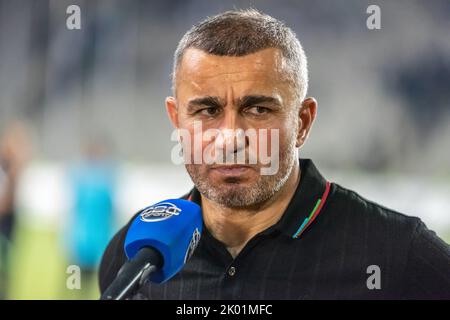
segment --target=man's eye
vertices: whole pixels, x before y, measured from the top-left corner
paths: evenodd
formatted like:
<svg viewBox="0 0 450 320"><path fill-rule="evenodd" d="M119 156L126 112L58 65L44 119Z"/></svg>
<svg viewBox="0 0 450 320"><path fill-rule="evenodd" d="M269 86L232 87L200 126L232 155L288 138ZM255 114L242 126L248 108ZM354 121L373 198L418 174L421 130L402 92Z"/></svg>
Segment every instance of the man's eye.
<svg viewBox="0 0 450 320"><path fill-rule="evenodd" d="M210 116L216 115L218 112L219 111L218 108L214 107L207 107L209 108L205 108L199 111L200 114Z"/></svg>
<svg viewBox="0 0 450 320"><path fill-rule="evenodd" d="M247 112L248 112L255 115L261 115L266 114L270 112L270 109L265 107L259 106L254 106L249 108L248 107Z"/></svg>

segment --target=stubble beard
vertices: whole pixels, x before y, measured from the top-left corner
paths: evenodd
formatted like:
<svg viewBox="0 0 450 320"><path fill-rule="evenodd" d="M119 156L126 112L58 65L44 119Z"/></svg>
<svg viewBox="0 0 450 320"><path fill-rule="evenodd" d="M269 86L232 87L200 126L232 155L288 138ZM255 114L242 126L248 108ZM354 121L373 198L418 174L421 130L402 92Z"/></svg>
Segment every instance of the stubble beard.
<svg viewBox="0 0 450 320"><path fill-rule="evenodd" d="M295 139L290 139L289 145L279 152L279 170L273 175L259 175L257 179L250 183L240 183L239 179L233 178L226 179L221 183L213 183L207 175L207 169L202 170L201 165L191 164L186 164L186 169L199 192L205 197L211 201L223 207L236 209L253 208L258 208L271 199L275 194L281 190L288 180L293 170L297 154L295 144Z"/></svg>

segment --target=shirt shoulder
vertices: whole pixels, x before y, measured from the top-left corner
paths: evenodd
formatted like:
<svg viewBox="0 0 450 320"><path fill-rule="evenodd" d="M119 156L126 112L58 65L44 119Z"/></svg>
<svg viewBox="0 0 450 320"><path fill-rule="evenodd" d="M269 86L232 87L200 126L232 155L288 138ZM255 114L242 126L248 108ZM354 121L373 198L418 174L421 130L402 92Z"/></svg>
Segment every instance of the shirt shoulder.
<svg viewBox="0 0 450 320"><path fill-rule="evenodd" d="M380 236L385 237L387 231L393 232L406 237L411 241L414 233L419 224L423 223L420 218L402 213L367 198L352 190L335 183L332 184L335 186L333 194L330 200L330 207L333 207L334 211L346 216L357 225L353 227L369 227L371 230L380 232Z"/></svg>
<svg viewBox="0 0 450 320"><path fill-rule="evenodd" d="M401 298L450 298L450 245L436 235L434 231L430 230L420 218L404 214L367 199L356 192L335 184L334 192L330 200L329 207L330 220L335 220L337 225L336 232L342 232L346 230L347 238L354 240L353 244L364 249L364 254L371 257L372 261L383 261L383 264L391 279L397 283Z"/></svg>
<svg viewBox="0 0 450 320"><path fill-rule="evenodd" d="M417 226L408 252L407 265L405 269L405 287L404 295L410 299L450 299L450 245L437 236L435 232L431 230L421 221Z"/></svg>

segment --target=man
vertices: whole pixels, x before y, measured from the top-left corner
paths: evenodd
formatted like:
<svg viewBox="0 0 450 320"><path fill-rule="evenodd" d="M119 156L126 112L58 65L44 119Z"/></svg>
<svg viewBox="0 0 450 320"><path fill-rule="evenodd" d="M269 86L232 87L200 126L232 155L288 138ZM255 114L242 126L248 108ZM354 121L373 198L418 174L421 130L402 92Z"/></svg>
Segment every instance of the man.
<svg viewBox="0 0 450 320"><path fill-rule="evenodd" d="M143 284L134 295L134 299L323 299L441 298L450 298L450 248L418 219L395 212L365 199L355 193L325 179L310 160L298 159L296 150L304 144L316 116L317 102L312 98L305 98L307 87L307 72L306 59L300 43L292 31L276 19L253 10L227 12L205 20L188 31L181 40L175 53L173 80L173 97L166 98L166 106L170 120L177 129L196 135L195 126L201 123L201 133L211 129L249 130L278 132L278 146L277 169L273 174L260 174L268 166L259 160L253 164L223 164L187 161L186 168L196 186L184 197L201 204L204 223L204 230L198 247L182 271L164 284ZM112 281L126 259L123 247L128 224L111 241L103 257L100 270L100 286L102 293ZM214 139L204 139L202 148L212 143L223 147L237 140L237 134ZM252 153L250 142L247 138L244 144L232 149L232 153ZM193 143L183 140L183 152ZM187 160L192 160L192 152L188 152Z"/></svg>

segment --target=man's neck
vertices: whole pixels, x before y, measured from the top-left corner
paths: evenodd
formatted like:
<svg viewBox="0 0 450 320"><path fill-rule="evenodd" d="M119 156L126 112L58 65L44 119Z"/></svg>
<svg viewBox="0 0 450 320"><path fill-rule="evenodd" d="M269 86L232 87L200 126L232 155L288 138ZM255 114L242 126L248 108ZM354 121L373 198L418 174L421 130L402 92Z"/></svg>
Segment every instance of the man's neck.
<svg viewBox="0 0 450 320"><path fill-rule="evenodd" d="M257 210L228 208L219 205L209 200L202 195L201 197L204 223L211 234L218 240L224 244L234 259L248 242L251 239L257 234L265 230L279 221L293 196L300 180L300 168L297 161L288 179L281 189L276 194Z"/></svg>

